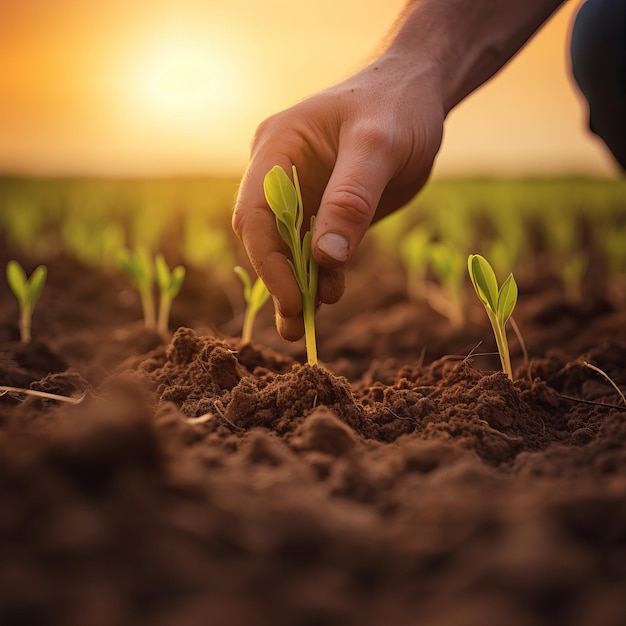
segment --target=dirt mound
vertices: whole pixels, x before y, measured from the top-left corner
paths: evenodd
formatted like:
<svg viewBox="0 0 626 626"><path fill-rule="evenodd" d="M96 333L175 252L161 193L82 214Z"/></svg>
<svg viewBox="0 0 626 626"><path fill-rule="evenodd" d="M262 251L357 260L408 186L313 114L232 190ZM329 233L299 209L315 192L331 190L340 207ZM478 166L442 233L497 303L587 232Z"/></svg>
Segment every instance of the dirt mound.
<svg viewBox="0 0 626 626"><path fill-rule="evenodd" d="M21 347L10 330L12 310L5 314L0 369L2 383L65 397L60 399L10 392L0 399L0 625L39 624L50 626L295 625L555 626L622 626L626 609L626 409L611 382L626 389L626 338L615 333L625 314L615 307L586 319L576 342L589 339L579 352L549 343L558 322L520 304L520 318L532 355L526 362L514 344L515 381L489 367L494 357L458 347L475 345L474 328L439 336L428 344L446 346L446 350L422 359L419 351L386 352L384 313L355 320L348 337L353 352L342 352L337 334L320 336L320 354L334 354L322 367L301 366L295 347L289 356L261 343L244 345L216 331L181 326L168 342L118 317L114 301L108 317L97 299L93 325L77 328L52 306L39 310L56 330L47 343ZM428 337L428 315L420 331L406 329L406 337ZM395 303L396 318L415 324L415 315L397 315L401 303ZM373 340L354 342L353 332L366 333Z"/></svg>

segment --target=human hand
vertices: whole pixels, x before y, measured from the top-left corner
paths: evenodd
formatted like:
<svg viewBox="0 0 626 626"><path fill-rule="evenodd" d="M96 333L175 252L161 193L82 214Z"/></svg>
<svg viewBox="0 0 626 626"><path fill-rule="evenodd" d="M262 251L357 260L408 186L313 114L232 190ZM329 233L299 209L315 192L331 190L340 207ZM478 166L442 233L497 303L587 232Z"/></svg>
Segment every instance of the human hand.
<svg viewBox="0 0 626 626"><path fill-rule="evenodd" d="M241 184L233 216L233 228L243 242L254 268L274 298L278 331L285 339L296 340L303 335L301 296L288 264L285 247L277 231L275 219L264 198L263 179L275 164L290 172L292 164L296 166L301 185L306 225L312 213L317 215L312 240L313 254L320 265L318 298L321 303L333 304L341 297L344 285L342 267L351 258L370 224L406 204L426 183L441 141L444 111L435 82L427 70L417 67L408 67L405 61L384 56L347 80L269 118L259 126L252 145L249 165Z"/></svg>

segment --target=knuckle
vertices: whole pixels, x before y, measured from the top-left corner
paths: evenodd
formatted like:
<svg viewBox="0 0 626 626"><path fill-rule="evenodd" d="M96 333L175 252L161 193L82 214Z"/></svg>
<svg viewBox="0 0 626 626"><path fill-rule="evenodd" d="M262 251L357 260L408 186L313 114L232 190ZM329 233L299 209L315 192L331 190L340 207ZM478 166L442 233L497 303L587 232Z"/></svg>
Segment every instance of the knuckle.
<svg viewBox="0 0 626 626"><path fill-rule="evenodd" d="M354 135L356 142L362 146L366 154L373 152L380 153L387 155L392 153L396 144L396 140L394 128L388 128L387 126L379 124L368 123L359 125L354 131Z"/></svg>
<svg viewBox="0 0 626 626"><path fill-rule="evenodd" d="M253 144L258 143L259 139L265 136L266 134L274 132L277 126L280 126L280 120L283 114L282 112L278 112L271 115L260 122L257 127L253 137Z"/></svg>
<svg viewBox="0 0 626 626"><path fill-rule="evenodd" d="M371 220L373 212L369 195L365 188L360 184L356 182L351 182L342 184L335 189L329 203L331 205L334 216L346 222L357 224L362 224Z"/></svg>

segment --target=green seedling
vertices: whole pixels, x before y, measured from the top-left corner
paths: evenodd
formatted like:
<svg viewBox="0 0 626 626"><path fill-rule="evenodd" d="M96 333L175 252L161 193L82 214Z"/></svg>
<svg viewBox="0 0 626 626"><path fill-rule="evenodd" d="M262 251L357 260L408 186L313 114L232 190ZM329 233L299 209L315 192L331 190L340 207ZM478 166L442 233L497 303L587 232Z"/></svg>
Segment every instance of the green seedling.
<svg viewBox="0 0 626 626"><path fill-rule="evenodd" d="M246 306L241 338L243 343L249 343L252 338L252 331L257 314L265 304L269 298L270 294L262 280L258 276L253 285L250 276L246 270L241 266L237 266L233 269L243 284L243 293Z"/></svg>
<svg viewBox="0 0 626 626"><path fill-rule="evenodd" d="M477 296L484 306L493 329L503 370L512 381L513 377L505 326L511 315L517 302L518 292L518 287L512 274L509 275L499 288L495 274L489 262L483 257L477 254L470 254L468 258L468 271Z"/></svg>
<svg viewBox="0 0 626 626"><path fill-rule="evenodd" d="M132 282L139 292L143 310L145 326L150 329L156 329L156 321L154 297L153 293L154 275L154 265L151 253L146 246L139 246L133 251L123 247L119 252L118 257L120 267Z"/></svg>
<svg viewBox="0 0 626 626"><path fill-rule="evenodd" d="M463 283L465 268L465 257L451 242L433 242L428 248L431 267L438 280L441 287L441 297L437 298L431 297L431 304L447 317L454 328L460 328L464 322L463 297Z"/></svg>
<svg viewBox="0 0 626 626"><path fill-rule="evenodd" d="M31 327L33 311L38 300L45 283L47 275L47 268L42 265L38 266L28 279L22 266L16 260L12 260L7 263L6 272L7 280L10 288L18 301L20 310L19 324L21 341L24 344L29 344L31 340Z"/></svg>
<svg viewBox="0 0 626 626"><path fill-rule="evenodd" d="M304 215L302 198L296 168L292 165L293 183L281 166L274 166L266 175L264 181L264 190L266 199L276 218L277 227L280 235L290 249L292 257L288 261L302 296L307 358L309 365L317 365L317 352L315 332L315 304L316 300L319 268L311 253L311 240L315 217L311 216L310 229L301 237L301 229Z"/></svg>
<svg viewBox="0 0 626 626"><path fill-rule="evenodd" d="M118 257L121 268L136 286L140 295L146 328L155 330L163 335L167 334L172 301L180 291L186 272L184 267L179 265L171 271L162 254L158 253L154 258L146 246L138 246L133 252L123 247L119 252ZM155 277L159 293L158 315L157 316L153 290L154 288Z"/></svg>
<svg viewBox="0 0 626 626"><path fill-rule="evenodd" d="M158 253L155 257L156 280L159 291L159 306L157 320L157 331L163 335L167 335L172 301L179 293L186 274L185 268L181 265L176 266L173 270L170 270L162 254Z"/></svg>

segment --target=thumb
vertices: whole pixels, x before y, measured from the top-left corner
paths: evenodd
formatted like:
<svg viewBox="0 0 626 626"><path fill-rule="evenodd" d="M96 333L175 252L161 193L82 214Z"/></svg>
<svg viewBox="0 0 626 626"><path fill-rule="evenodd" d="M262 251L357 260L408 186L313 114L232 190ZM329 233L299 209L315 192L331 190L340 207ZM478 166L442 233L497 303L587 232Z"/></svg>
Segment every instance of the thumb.
<svg viewBox="0 0 626 626"><path fill-rule="evenodd" d="M373 219L382 194L391 176L388 155L373 146L371 142L359 142L355 140L340 146L335 166L324 193L318 210L312 239L313 255L321 266L332 269L342 265L349 260L361 241Z"/></svg>

